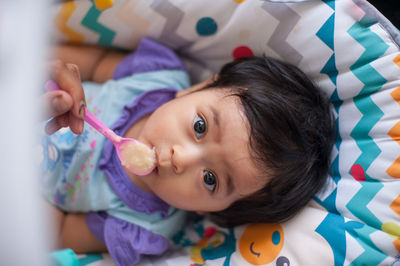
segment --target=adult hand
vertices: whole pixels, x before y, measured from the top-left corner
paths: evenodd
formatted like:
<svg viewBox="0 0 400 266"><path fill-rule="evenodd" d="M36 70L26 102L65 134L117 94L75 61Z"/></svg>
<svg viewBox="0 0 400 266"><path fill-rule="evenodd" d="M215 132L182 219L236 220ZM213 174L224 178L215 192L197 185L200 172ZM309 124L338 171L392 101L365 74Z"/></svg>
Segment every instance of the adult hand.
<svg viewBox="0 0 400 266"><path fill-rule="evenodd" d="M52 91L46 92L41 98L42 106L44 106L46 111L46 118L53 118L46 124L46 133L50 135L63 127L69 127L76 134L80 134L83 132L85 111L85 95L82 86L78 67L73 64L67 64L60 60L50 62L49 66L50 74L50 78L56 82L62 90Z"/></svg>

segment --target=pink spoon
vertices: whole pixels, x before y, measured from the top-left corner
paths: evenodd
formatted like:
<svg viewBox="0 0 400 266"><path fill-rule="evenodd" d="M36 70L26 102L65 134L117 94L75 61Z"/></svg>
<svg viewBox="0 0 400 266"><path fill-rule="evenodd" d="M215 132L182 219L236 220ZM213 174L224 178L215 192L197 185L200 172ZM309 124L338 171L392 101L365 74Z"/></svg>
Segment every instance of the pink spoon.
<svg viewBox="0 0 400 266"><path fill-rule="evenodd" d="M121 164L134 174L142 176L146 175L153 171L155 167L155 153L154 149L151 149L146 145L137 140L129 138L124 138L119 136L105 125L93 114L85 107L85 116L84 120L97 130L112 142L116 148L117 154L121 162ZM62 90L54 80L50 80L46 82L45 87L46 91Z"/></svg>

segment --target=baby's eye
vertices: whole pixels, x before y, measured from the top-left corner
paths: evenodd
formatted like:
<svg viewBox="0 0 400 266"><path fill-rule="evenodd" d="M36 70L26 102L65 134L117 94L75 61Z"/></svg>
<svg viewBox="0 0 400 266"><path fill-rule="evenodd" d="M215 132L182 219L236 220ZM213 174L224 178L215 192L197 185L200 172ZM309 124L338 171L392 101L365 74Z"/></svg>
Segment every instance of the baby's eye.
<svg viewBox="0 0 400 266"><path fill-rule="evenodd" d="M204 170L203 173L203 180L205 185L208 190L213 191L215 190L217 183L217 181L215 175L211 172L207 170Z"/></svg>
<svg viewBox="0 0 400 266"><path fill-rule="evenodd" d="M193 122L193 127L196 137L197 138L199 139L203 137L203 136L206 132L207 128L206 123L202 117L198 116L197 115Z"/></svg>

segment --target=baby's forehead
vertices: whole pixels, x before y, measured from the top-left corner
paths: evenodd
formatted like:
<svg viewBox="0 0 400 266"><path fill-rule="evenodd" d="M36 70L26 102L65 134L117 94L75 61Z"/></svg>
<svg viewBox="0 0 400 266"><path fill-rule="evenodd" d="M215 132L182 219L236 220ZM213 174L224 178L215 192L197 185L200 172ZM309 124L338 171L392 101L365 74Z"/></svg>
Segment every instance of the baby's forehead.
<svg viewBox="0 0 400 266"><path fill-rule="evenodd" d="M254 165L250 165L247 172L243 174L244 166L243 166L241 171L233 174L232 179L233 187L237 188L236 194L240 197L248 196L260 190L266 186L269 180L267 176L259 171Z"/></svg>
<svg viewBox="0 0 400 266"><path fill-rule="evenodd" d="M250 148L248 136L246 137L239 137L237 142L230 140L222 143L221 149L225 151L223 154L225 155L226 166L226 170L230 177L232 185L235 189L237 194L241 197L245 195L249 195L260 190L267 184L268 180L267 176L260 165L255 159L253 155L254 153Z"/></svg>
<svg viewBox="0 0 400 266"><path fill-rule="evenodd" d="M236 96L236 95L238 92L244 90L234 87L212 87L206 86L196 91L199 92L208 92L212 93L217 94L223 97L224 96Z"/></svg>

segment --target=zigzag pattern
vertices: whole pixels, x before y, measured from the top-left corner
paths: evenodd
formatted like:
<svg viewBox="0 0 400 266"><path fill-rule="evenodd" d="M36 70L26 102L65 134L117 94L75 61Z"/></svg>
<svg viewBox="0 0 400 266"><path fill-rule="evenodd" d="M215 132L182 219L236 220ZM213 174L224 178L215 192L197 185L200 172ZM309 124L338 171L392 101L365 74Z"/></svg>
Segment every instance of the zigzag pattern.
<svg viewBox="0 0 400 266"><path fill-rule="evenodd" d="M388 174L394 178L400 178L400 155L386 171ZM399 144L400 144L400 122L398 122L388 133L389 136ZM390 205L390 207L393 211L395 213L400 217L400 194L396 198ZM398 87L393 91L392 90L391 95L395 101L399 104L400 104L400 87ZM398 234L396 239L393 242L393 244L398 251L400 252L400 237ZM393 61L396 65L400 67L400 54L393 59Z"/></svg>
<svg viewBox="0 0 400 266"><path fill-rule="evenodd" d="M64 34L68 37L68 42L75 43L83 43L84 39L84 36L67 26L67 23L71 16L74 12L77 7L73 0L68 2L65 2L61 4L61 8L59 12L55 17L54 22L57 28Z"/></svg>
<svg viewBox="0 0 400 266"><path fill-rule="evenodd" d="M81 23L83 25L89 29L99 34L99 40L96 42L100 45L111 47L112 47L112 42L114 38L116 33L112 30L103 25L98 22L98 18L99 18L102 12L95 7L94 3L83 19ZM93 4L93 2L95 0L91 0Z"/></svg>
<svg viewBox="0 0 400 266"><path fill-rule="evenodd" d="M350 221L346 222L344 216L338 215L328 212L327 216L325 218L316 229L315 231L321 235L328 243L333 251L334 257L334 265L339 266L344 265L346 254L347 246L346 239L346 232L353 236L356 235L355 230L364 226L363 224L355 221ZM336 226L332 226L333 223Z"/></svg>
<svg viewBox="0 0 400 266"><path fill-rule="evenodd" d="M400 155L395 161L386 171L391 177L396 178L400 178ZM399 144L400 144L400 122L398 122L388 133L389 136ZM393 91L392 90L391 95L394 100L399 104L400 104L400 87L398 87ZM400 54L393 59L394 63L400 67Z"/></svg>
<svg viewBox="0 0 400 266"><path fill-rule="evenodd" d="M154 0L151 6L152 9L161 15L166 19L166 22L160 36L160 40L167 43L173 43L179 45L175 48L181 49L187 46L191 43L176 33L176 30L181 23L184 17L184 12L177 7L168 0Z"/></svg>
<svg viewBox="0 0 400 266"><path fill-rule="evenodd" d="M364 252L360 255L354 260L352 261L351 265L378 265L388 256L378 248L373 242L369 236L377 230L369 226L365 225L359 229L355 229L356 234L358 239L360 239L359 244L364 248Z"/></svg>
<svg viewBox="0 0 400 266"><path fill-rule="evenodd" d="M354 98L354 103L363 116L354 128L350 134L355 140L362 153L354 164L360 165L363 169L365 173L371 164L377 157L381 151L374 141L369 135L370 131L383 115L383 113L378 106L374 103L369 95L374 92L378 91L386 81L369 63L384 54L388 46L383 40L369 29L371 22L363 19L359 22L356 22L347 32L366 49L360 57L350 68L356 77L365 84L358 96ZM348 210L360 219L368 224L373 224L376 228L380 228L381 222L368 210L367 205L374 196L383 186L381 183L373 179L366 174L366 181L374 181L372 182L360 182L362 187L347 205ZM359 201L364 198L362 206ZM364 197L367 192L369 197Z"/></svg>
<svg viewBox="0 0 400 266"><path fill-rule="evenodd" d="M332 14L325 22L318 31L316 35L320 40L332 50L332 55L326 63L320 72L321 73L328 75L328 76L334 85L336 89L332 94L330 99L334 106L336 113L339 113L339 110L343 101L338 97L337 86L337 82L338 70L336 66L335 52L334 43L334 32L335 16L335 12L332 13ZM329 196L322 202L318 200L319 203L323 206L329 211L338 214L336 204L337 188L335 188ZM339 153L333 161L331 165L331 175L336 185L341 178L339 168ZM335 143L336 149L339 150L342 140L339 133L339 115L336 121L337 131L337 139ZM335 11L335 2L333 1L324 1L333 11Z"/></svg>
<svg viewBox="0 0 400 266"><path fill-rule="evenodd" d="M391 165L386 171L387 174L394 178L400 178L400 155ZM389 136L399 144L400 144L400 138L399 140L400 132L400 122L397 122L395 126L394 125L388 133ZM400 94L400 86L391 93L391 95L393 98L400 103L399 101L400 99L396 99L395 93L396 94Z"/></svg>
<svg viewBox="0 0 400 266"><path fill-rule="evenodd" d="M382 56L388 47L380 37L369 29L367 19L363 18L359 23L355 23L347 33L366 49L364 53L350 69L354 74L364 85L358 96L354 98L354 104L361 113L362 117L354 128L350 135L362 153L353 164L359 166L365 174L367 180L358 183L362 186L355 195L346 205L347 209L356 217L368 225L353 221L347 222L342 216L334 217L338 212L336 204L338 190L334 189L320 204L330 212L316 231L327 240L334 253L335 265L352 264L352 265L378 263L382 262L386 257L375 244L370 235L379 229L388 233L381 221L367 207L384 185L380 182L367 175L367 170L374 162L381 152L380 148L368 134L383 116L383 112L373 101L370 95L380 90L386 81L369 63ZM262 8L278 20L278 25L270 39L268 46L282 57L296 64L300 63L303 57L286 39L300 20L300 16L287 4L262 1ZM177 44L180 49L190 43L182 36L178 35L177 29L184 21L184 12L175 5L173 0L155 0L146 3L166 20L159 37L162 41ZM333 84L337 85L338 70L336 65L338 56L335 52L334 42L335 12L325 22L316 35L324 44L332 50L332 55L325 64L320 73L327 75ZM136 32L147 32L151 22L146 20L133 11L139 1L133 0L124 0L115 16ZM116 34L110 27L98 22L101 12L93 6L82 21L82 25L100 35L98 43L104 46L112 46ZM58 29L67 36L70 42L83 42L85 36L67 26L68 19L71 23L71 16L75 11L77 2L71 1L63 2L55 22ZM352 262L345 261L354 254L350 250L348 255L345 251L351 249L354 240L358 241L364 252ZM342 177L339 168L339 156L333 159L331 174L334 181L337 185ZM392 177L400 177L400 155L386 171ZM331 96L331 100L337 113L343 105L336 89ZM400 121L387 134L400 144ZM400 216L400 194L389 206L393 212ZM400 86L392 92L392 97L400 103ZM320 0L323 2L335 11L335 1L331 0ZM341 148L342 138L337 133L336 149ZM395 246L400 251L400 238L397 238ZM355 239L346 244L346 235ZM400 55L393 61L400 66ZM92 3L98 3L103 0L91 0ZM332 223L340 227L332 229ZM337 126L339 131L339 120L336 120ZM239 2L244 0L233 0ZM113 0L104 0L109 2Z"/></svg>
<svg viewBox="0 0 400 266"><path fill-rule="evenodd" d="M381 182L365 181L364 182L360 182L361 186L359 190L347 204L346 206L349 211L354 215L365 223L372 226L377 229L381 229L382 223L368 208L367 206L369 203L375 196L384 186Z"/></svg>
<svg viewBox="0 0 400 266"><path fill-rule="evenodd" d="M348 203L346 206L349 211L363 222L372 226L368 232L363 231L363 237L357 240L364 248L364 252L352 262L360 263L369 257L370 246L365 246L364 242L373 243L369 236L382 226L382 222L368 209L367 205L383 187L383 184L367 175L366 171L378 156L381 151L375 142L368 134L384 114L369 96L380 89L386 81L369 63L383 55L389 46L377 35L368 28L375 22L364 16L360 22L356 22L348 31L348 34L361 44L366 49L360 58L349 68L359 80L363 82L364 86L357 97L354 97L354 103L363 116L351 132L350 136L353 137L357 145L361 151L361 155L359 156L354 164L361 166L365 173L366 181L360 183L362 187ZM380 250L374 245L375 250ZM375 256L377 260L381 257Z"/></svg>
<svg viewBox="0 0 400 266"><path fill-rule="evenodd" d="M279 23L272 35L267 44L270 47L280 56L295 65L299 64L303 57L298 51L289 44L286 40L288 36L300 19L299 15L291 9L290 9L288 5L284 3L276 3L265 1L264 2L261 7L265 10L279 21Z"/></svg>
<svg viewBox="0 0 400 266"><path fill-rule="evenodd" d="M390 207L393 211L394 212L399 216L400 216L400 194L390 205Z"/></svg>
<svg viewBox="0 0 400 266"><path fill-rule="evenodd" d="M131 29L135 29L132 33L132 38L133 42L137 42L138 43L140 39L140 36L146 36L151 23L147 20L143 18L136 13L134 11L138 3L137 1L125 1L121 6L116 12L116 17L125 24L129 26Z"/></svg>

